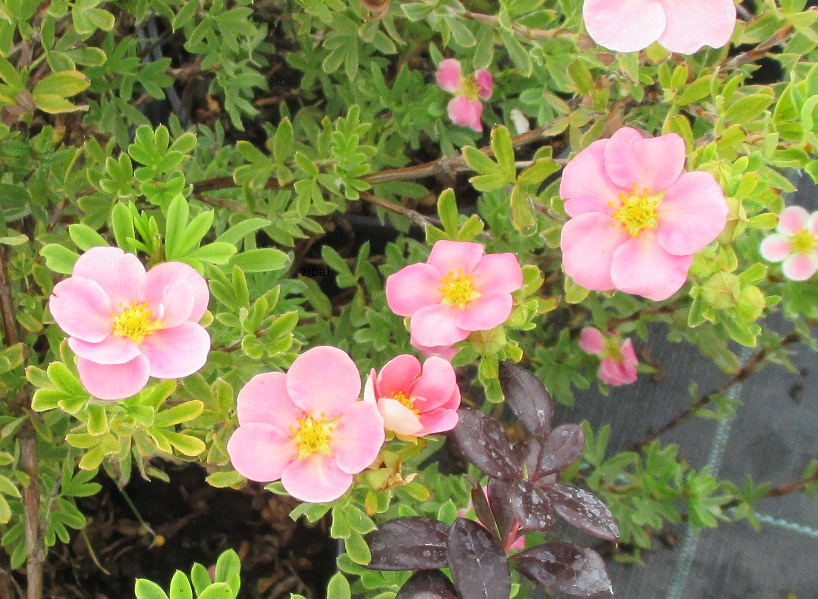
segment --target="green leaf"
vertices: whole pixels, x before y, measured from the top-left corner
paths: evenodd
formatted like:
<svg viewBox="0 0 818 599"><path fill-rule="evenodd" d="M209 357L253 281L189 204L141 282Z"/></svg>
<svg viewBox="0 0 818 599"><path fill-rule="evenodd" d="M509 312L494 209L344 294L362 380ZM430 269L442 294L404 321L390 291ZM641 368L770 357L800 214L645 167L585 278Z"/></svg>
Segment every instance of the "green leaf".
<svg viewBox="0 0 818 599"><path fill-rule="evenodd" d="M64 98L70 97L80 93L89 87L90 81L87 76L80 72L75 70L70 70L51 74L39 81L35 86L32 92L33 96L53 95Z"/></svg>
<svg viewBox="0 0 818 599"><path fill-rule="evenodd" d="M53 95L38 94L32 96L35 106L44 112L51 114L58 114L82 110L86 107L74 104L61 96Z"/></svg>
<svg viewBox="0 0 818 599"><path fill-rule="evenodd" d="M529 202L529 196L519 185L515 185L510 196L510 209L512 225L519 231L525 231L532 228L537 224Z"/></svg>
<svg viewBox="0 0 818 599"><path fill-rule="evenodd" d="M567 302L573 304L580 303L589 295L590 291L576 284L570 277L566 276L564 283L565 297Z"/></svg>
<svg viewBox="0 0 818 599"><path fill-rule="evenodd" d="M232 589L228 584L219 582L211 585L201 594L198 597L198 599L234 599L234 595Z"/></svg>
<svg viewBox="0 0 818 599"><path fill-rule="evenodd" d="M271 224L271 221L261 218L250 218L234 225L228 229L216 239L216 243L220 242L232 244L237 244L248 235L258 230Z"/></svg>
<svg viewBox="0 0 818 599"><path fill-rule="evenodd" d="M240 579L241 563L238 555L234 550L230 549L225 551L218 557L215 570L215 576L216 582L225 582L230 586L233 592L234 596L237 595L240 588Z"/></svg>
<svg viewBox="0 0 818 599"><path fill-rule="evenodd" d="M177 248L181 245L184 240L186 227L188 222L189 208L187 200L180 193L172 200L168 209L166 225L165 242L165 254L167 259L172 260L177 258L181 255Z"/></svg>
<svg viewBox="0 0 818 599"><path fill-rule="evenodd" d="M360 565L368 564L371 560L371 554L370 550L362 536L357 533L353 533L344 540L344 544L346 552L352 561Z"/></svg>
<svg viewBox="0 0 818 599"><path fill-rule="evenodd" d="M136 579L135 592L137 599L169 599L166 593L155 583L146 579Z"/></svg>
<svg viewBox="0 0 818 599"><path fill-rule="evenodd" d="M197 596L200 597L204 590L212 584L209 572L202 564L194 563L191 572L190 578ZM198 4L197 0L192 1Z"/></svg>
<svg viewBox="0 0 818 599"><path fill-rule="evenodd" d="M342 573L338 572L331 578L327 588L327 592L326 599L351 599L351 590L348 582Z"/></svg>
<svg viewBox="0 0 818 599"><path fill-rule="evenodd" d="M676 103L683 106L696 102L710 95L711 91L711 80L713 79L713 75L707 75L700 78L688 85L679 97L677 98Z"/></svg>
<svg viewBox="0 0 818 599"><path fill-rule="evenodd" d="M506 180L510 183L516 182L516 172L514 151L511 137L507 129L503 126L498 126L492 129L491 136L491 146L498 164Z"/></svg>
<svg viewBox="0 0 818 599"><path fill-rule="evenodd" d="M471 146L465 146L463 149L463 156L468 166L480 174L488 175L503 176L503 169L483 152Z"/></svg>
<svg viewBox="0 0 818 599"><path fill-rule="evenodd" d="M512 61L517 68L520 75L527 77L531 75L533 67L529 52L523 47L512 32L503 28L499 28L498 31L505 47Z"/></svg>
<svg viewBox="0 0 818 599"><path fill-rule="evenodd" d="M118 202L113 208L111 214L111 222L115 240L118 246L127 252L135 252L134 244L135 232L133 218L129 209L125 204Z"/></svg>
<svg viewBox="0 0 818 599"><path fill-rule="evenodd" d="M69 236L79 249L85 251L93 247L108 247L108 243L104 238L91 228L83 224L76 223L69 225Z"/></svg>
<svg viewBox="0 0 818 599"><path fill-rule="evenodd" d="M177 570L171 580L170 587L170 599L193 599L193 593L190 582L187 577L183 572Z"/></svg>
<svg viewBox="0 0 818 599"><path fill-rule="evenodd" d="M216 488L224 488L236 486L242 484L245 480L243 476L237 472L231 471L233 472L217 472L210 475L205 480L212 486Z"/></svg>
<svg viewBox="0 0 818 599"><path fill-rule="evenodd" d="M732 125L750 122L765 112L775 99L772 95L758 93L739 99L728 106L723 115L724 121Z"/></svg>
<svg viewBox="0 0 818 599"><path fill-rule="evenodd" d="M154 426L167 427L191 421L203 413L204 403L198 400L190 400L179 405L171 407L156 414L154 421Z"/></svg>
<svg viewBox="0 0 818 599"><path fill-rule="evenodd" d="M273 153L274 162L279 165L284 165L292 153L292 146L294 137L292 124L288 118L283 118L274 136Z"/></svg>
<svg viewBox="0 0 818 599"><path fill-rule="evenodd" d="M279 250L272 248L259 248L257 249L247 250L232 257L230 261L232 264L239 267L246 272L265 272L269 271L280 270L288 266L290 262L289 256L285 253Z"/></svg>
<svg viewBox="0 0 818 599"><path fill-rule="evenodd" d="M89 434L96 436L102 435L108 431L108 424L107 417L104 406L98 403L92 402L87 405L86 410L88 416L87 427Z"/></svg>
<svg viewBox="0 0 818 599"><path fill-rule="evenodd" d="M215 242L201 247L186 255L185 258L187 261L192 260L197 260L214 264L227 264L230 260L231 256L235 254L237 250L235 245L223 242Z"/></svg>
<svg viewBox="0 0 818 599"><path fill-rule="evenodd" d="M47 368L47 373L50 380L56 387L73 397L77 397L88 398L88 393L74 374L70 371L66 365L61 362L52 362Z"/></svg>
<svg viewBox="0 0 818 599"><path fill-rule="evenodd" d="M441 193L438 199L437 206L437 211L446 233L452 238L456 237L459 223L459 214L454 192L450 187Z"/></svg>

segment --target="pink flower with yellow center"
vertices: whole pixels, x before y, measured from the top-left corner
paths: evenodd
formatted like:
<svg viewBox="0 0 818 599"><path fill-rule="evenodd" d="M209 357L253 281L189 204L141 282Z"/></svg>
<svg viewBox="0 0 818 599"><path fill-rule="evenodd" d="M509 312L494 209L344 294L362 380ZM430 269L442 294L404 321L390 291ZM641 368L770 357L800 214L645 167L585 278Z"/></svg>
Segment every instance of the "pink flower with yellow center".
<svg viewBox="0 0 818 599"><path fill-rule="evenodd" d="M791 280L800 281L809 279L818 269L818 211L810 214L801 206L792 206L784 209L780 216L776 232L765 238L760 247L760 252L765 259L774 262L783 262L782 266L783 274Z"/></svg>
<svg viewBox="0 0 818 599"><path fill-rule="evenodd" d="M398 315L411 318L409 327L413 344L427 348L445 348L465 339L474 331L490 330L507 321L512 309L512 293L522 287L522 271L517 257L513 253L484 254L484 246L478 243L441 240L434 245L426 263L412 264L389 276L386 281L386 296L389 307Z"/></svg>
<svg viewBox="0 0 818 599"><path fill-rule="evenodd" d="M378 373L373 369L365 387L364 399L377 405L384 421L385 430L408 436L422 436L452 430L459 421L457 410L460 405L460 392L452 365L443 358L431 357L426 360L422 367L418 359L411 355L403 354L389 361Z"/></svg>
<svg viewBox="0 0 818 599"><path fill-rule="evenodd" d="M718 49L728 43L736 24L736 10L733 0L585 0L583 7L583 17L587 31L594 41L604 47L620 52L629 52L643 49L657 41L668 50L685 54L696 53L704 44Z"/></svg>
<svg viewBox="0 0 818 599"><path fill-rule="evenodd" d="M606 338L598 329L591 327L584 327L580 333L579 346L584 352L602 357L597 376L602 382L612 386L618 386L635 382L637 378L638 359L633 348L631 338L621 342L614 336Z"/></svg>
<svg viewBox="0 0 818 599"><path fill-rule="evenodd" d="M252 378L238 394L237 407L239 426L228 441L227 450L234 468L248 479L261 482L272 482L280 479L289 494L302 501L317 503L332 501L342 496L352 485L354 475L361 472L374 462L385 440L383 419L375 405L358 400L361 384L357 367L346 353L336 347L318 346L305 352L295 360L287 373L275 372L260 374Z"/></svg>
<svg viewBox="0 0 818 599"><path fill-rule="evenodd" d="M700 171L685 172L685 147L681 136L670 134L645 139L636 129L626 127L618 130L611 138L596 141L574 157L564 170L559 193L566 200L564 207L571 219L564 225L561 235L564 271L578 284L590 290L601 291L616 289L659 301L669 297L684 285L694 255L716 239L726 225L728 209L723 191L711 173Z"/></svg>
<svg viewBox="0 0 818 599"><path fill-rule="evenodd" d="M448 104L448 116L457 125L469 127L478 132L482 131L481 115L483 108L481 100L487 100L491 97L493 90L493 79L491 73L485 69L480 69L465 77L461 75L462 68L460 61L453 59L446 59L441 62L435 74L437 82L443 90L456 95Z"/></svg>
<svg viewBox="0 0 818 599"><path fill-rule="evenodd" d="M210 347L210 336L198 322L206 311L209 298L207 283L191 266L177 262L168 262L158 265L147 272L137 257L114 247L93 247L78 258L70 277L56 284L49 302L49 309L58 326L69 335L68 345L77 356L77 367L81 382L93 396L106 400L122 399L138 393L152 377L164 379L185 377L199 370L206 362Z"/></svg>

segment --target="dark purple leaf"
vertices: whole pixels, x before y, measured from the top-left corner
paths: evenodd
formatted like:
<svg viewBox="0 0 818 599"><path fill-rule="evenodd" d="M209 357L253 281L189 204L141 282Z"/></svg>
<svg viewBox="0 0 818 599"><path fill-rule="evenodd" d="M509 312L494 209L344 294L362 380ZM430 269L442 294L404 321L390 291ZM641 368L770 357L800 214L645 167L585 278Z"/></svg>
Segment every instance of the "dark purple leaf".
<svg viewBox="0 0 818 599"><path fill-rule="evenodd" d="M447 435L455 448L463 457L485 473L492 477L504 479L521 478L520 469L515 457L510 443L502 427L498 421L480 412L467 408L463 408L458 411L459 417L459 424Z"/></svg>
<svg viewBox="0 0 818 599"><path fill-rule="evenodd" d="M513 557L522 572L531 579L544 585L550 589L581 597L586 597L606 592L612 592L612 586L602 558L593 550L579 547L566 543L548 543L525 550Z"/></svg>
<svg viewBox="0 0 818 599"><path fill-rule="evenodd" d="M370 549L372 558L367 567L376 570L429 570L447 567L446 548L449 526L436 520L420 517L412 516L398 518L387 521L376 530L368 534L365 538Z"/></svg>
<svg viewBox="0 0 818 599"><path fill-rule="evenodd" d="M580 425L566 424L558 427L553 430L542 445L539 463L536 473L531 477L536 480L546 475L558 472L564 469L581 456L585 443L584 434Z"/></svg>
<svg viewBox="0 0 818 599"><path fill-rule="evenodd" d="M553 414L553 406L551 398L543 383L530 371L512 362L504 362L500 368L500 384L508 404L529 432L537 438L543 438L550 432Z"/></svg>
<svg viewBox="0 0 818 599"><path fill-rule="evenodd" d="M398 593L395 599L457 599L456 591L450 580L439 570L415 572Z"/></svg>
<svg viewBox="0 0 818 599"><path fill-rule="evenodd" d="M532 437L514 445L513 449L515 457L518 463L523 465L531 476L535 471L536 473L541 453L541 446L539 442Z"/></svg>
<svg viewBox="0 0 818 599"><path fill-rule="evenodd" d="M500 528L503 540L507 540L510 533L533 531L545 532L553 526L554 518L554 512L549 498L543 489L537 488L527 480L505 481L491 479L489 485L489 501L493 512ZM517 524L516 531L513 525Z"/></svg>
<svg viewBox="0 0 818 599"><path fill-rule="evenodd" d="M476 522L458 518L450 529L447 543L448 559L455 587L462 599L497 599L509 597L511 582L508 561L497 541L485 528Z"/></svg>
<svg viewBox="0 0 818 599"><path fill-rule="evenodd" d="M494 517L488 503L486 495L482 487L474 480L476 487L472 489L471 496L472 504L478 519L489 531L496 535L497 533Z"/></svg>
<svg viewBox="0 0 818 599"><path fill-rule="evenodd" d="M570 524L590 534L609 541L616 542L619 537L619 530L611 512L601 500L591 493L585 490L556 483L541 487L551 500L557 513Z"/></svg>

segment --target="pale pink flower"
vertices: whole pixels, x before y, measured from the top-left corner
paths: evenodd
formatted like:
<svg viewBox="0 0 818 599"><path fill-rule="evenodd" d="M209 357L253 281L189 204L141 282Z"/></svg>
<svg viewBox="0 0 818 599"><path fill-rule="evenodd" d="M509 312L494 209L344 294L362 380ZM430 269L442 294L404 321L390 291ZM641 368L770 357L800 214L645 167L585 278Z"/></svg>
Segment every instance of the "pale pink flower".
<svg viewBox="0 0 818 599"><path fill-rule="evenodd" d="M716 239L726 224L728 209L723 191L711 173L700 171L685 172L685 146L681 137L673 133L646 139L635 129L627 127L618 130L611 138L596 141L577 155L564 169L559 193L566 200L564 207L571 219L564 225L561 235L564 271L580 286L597 291L616 289L659 301L668 298L684 285L694 255Z"/></svg>
<svg viewBox="0 0 818 599"><path fill-rule="evenodd" d="M791 280L800 281L809 279L818 269L818 211L810 214L802 206L792 206L784 209L781 214L776 232L765 238L760 247L760 252L765 259L774 262L783 261L782 268L784 275Z"/></svg>
<svg viewBox="0 0 818 599"><path fill-rule="evenodd" d="M592 327L584 327L580 333L579 346L584 352L602 357L597 376L602 382L612 386L618 386L635 382L637 378L637 371L638 359L633 348L631 338L620 343L617 337L611 336L606 339L602 332Z"/></svg>
<svg viewBox="0 0 818 599"><path fill-rule="evenodd" d="M228 441L227 450L234 468L248 479L261 482L281 481L288 493L299 500L314 503L332 501L342 496L352 485L354 475L361 472L374 462L385 440L383 420L375 405L358 400L361 384L358 371L352 359L342 350L328 346L319 346L305 352L295 360L287 373L274 372L260 374L252 378L238 394L237 407L239 426Z"/></svg>
<svg viewBox="0 0 818 599"><path fill-rule="evenodd" d="M410 330L412 342L426 348L448 347L468 337L471 332L496 328L508 319L512 308L512 293L522 287L522 271L517 257L511 253L492 254L484 255L484 245L477 243L441 240L434 245L426 263L412 264L389 276L386 281L386 296L389 307L398 315L410 318Z"/></svg>
<svg viewBox="0 0 818 599"><path fill-rule="evenodd" d="M506 549L506 551L512 551L510 550L519 551L525 549L525 537L524 534L516 538ZM460 518L465 518L468 516L476 516L473 514L474 508L471 496L465 509L462 508L457 510L457 516ZM487 503L489 501L488 490L487 486L482 486L481 488L485 497L486 497ZM517 534L515 529L513 535Z"/></svg>
<svg viewBox="0 0 818 599"><path fill-rule="evenodd" d="M93 247L78 258L70 277L57 284L49 301L49 309L58 326L69 335L68 345L77 356L77 369L83 385L95 397L106 400L122 399L136 394L147 384L149 377L168 379L185 377L199 370L206 362L210 346L210 336L198 322L206 311L209 298L207 283L191 266L177 262L161 263L147 272L137 257L114 247Z"/></svg>
<svg viewBox="0 0 818 599"><path fill-rule="evenodd" d="M481 115L483 108L481 100L487 100L491 97L493 90L493 79L491 73L485 69L480 69L465 77L461 75L462 68L460 61L453 59L446 59L441 62L435 74L437 82L443 90L456 95L448 104L448 114L453 123L471 128L476 131L482 131Z"/></svg>
<svg viewBox="0 0 818 599"><path fill-rule="evenodd" d="M460 351L460 348L456 348L452 346L441 346L427 347L420 344L414 339L410 338L410 342L420 353L424 358L435 357L439 357L449 362L453 359L456 354Z"/></svg>
<svg viewBox="0 0 818 599"><path fill-rule="evenodd" d="M452 430L458 422L457 410L460 405L460 392L453 367L448 361L438 357L429 357L422 366L413 355L403 354L392 359L378 373L373 369L365 387L364 400L376 404L383 418L385 430L408 436L420 436Z"/></svg>
<svg viewBox="0 0 818 599"><path fill-rule="evenodd" d="M692 55L705 45L718 48L728 43L735 27L736 11L733 0L584 0L583 15L586 29L593 40L602 46L618 52L628 52L642 50L657 41L669 51Z"/></svg>

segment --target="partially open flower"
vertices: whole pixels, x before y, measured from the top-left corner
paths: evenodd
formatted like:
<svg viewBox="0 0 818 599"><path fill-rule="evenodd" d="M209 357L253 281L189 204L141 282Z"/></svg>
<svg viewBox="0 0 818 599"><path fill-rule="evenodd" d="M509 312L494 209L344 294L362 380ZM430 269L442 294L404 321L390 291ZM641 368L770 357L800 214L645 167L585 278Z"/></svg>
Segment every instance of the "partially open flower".
<svg viewBox="0 0 818 599"><path fill-rule="evenodd" d="M435 74L437 82L443 90L456 95L448 104L448 114L453 123L471 128L476 131L482 131L481 117L483 108L481 100L487 100L491 97L493 90L493 79L491 73L485 69L480 69L467 76L461 74L462 69L460 61L453 59L446 59L441 62Z"/></svg>
<svg viewBox="0 0 818 599"><path fill-rule="evenodd" d="M635 382L637 378L637 371L638 359L633 348L632 341L627 339L620 343L617 337L611 336L606 339L602 332L592 327L584 327L580 334L579 345L584 352L602 357L597 375L602 382L612 386L618 386Z"/></svg>
<svg viewBox="0 0 818 599"><path fill-rule="evenodd" d="M782 210L776 232L765 238L760 247L760 252L765 259L775 262L783 261L782 268L784 275L791 280L802 281L810 278L818 269L818 211L810 214L802 206L791 206Z"/></svg>
<svg viewBox="0 0 818 599"><path fill-rule="evenodd" d="M239 391L237 402L239 426L228 441L227 450L234 468L248 479L261 482L281 480L284 487L293 497L306 502L330 502L343 495L351 486L354 475L364 470L374 462L385 440L383 420L375 405L357 400L362 386L357 368L347 353L335 347L320 346L306 351L295 360L287 373L274 372L257 375Z"/></svg>
<svg viewBox="0 0 818 599"><path fill-rule="evenodd" d="M458 422L457 410L460 405L460 392L453 367L448 361L438 357L429 357L421 367L419 360L411 355L403 354L389 361L379 373L373 370L366 383L364 399L377 405L384 420L385 429L402 435L419 436L452 430Z"/></svg>
<svg viewBox="0 0 818 599"><path fill-rule="evenodd" d="M134 395L146 385L150 376L161 379L180 378L190 375L204 366L210 347L210 336L198 323L206 310L209 299L207 283L191 266L177 262L169 262L158 265L147 272L137 257L114 247L94 247L85 252L77 261L70 277L57 284L49 301L49 309L59 327L69 335L68 345L77 356L77 367L81 382L93 396L106 400L122 399Z"/></svg>

